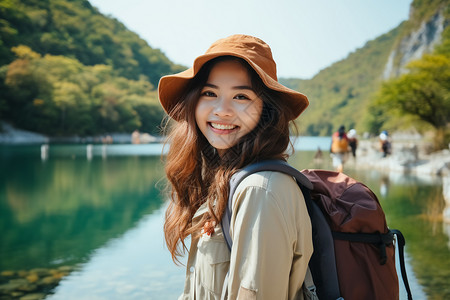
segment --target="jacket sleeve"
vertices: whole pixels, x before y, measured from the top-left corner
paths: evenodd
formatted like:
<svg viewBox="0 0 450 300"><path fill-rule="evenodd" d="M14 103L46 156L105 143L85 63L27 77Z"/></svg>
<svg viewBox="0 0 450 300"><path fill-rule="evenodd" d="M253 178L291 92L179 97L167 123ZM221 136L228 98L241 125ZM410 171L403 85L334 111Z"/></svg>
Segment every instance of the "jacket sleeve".
<svg viewBox="0 0 450 300"><path fill-rule="evenodd" d="M299 205L301 192L292 178L287 177L283 178L290 182L273 186L268 188L250 185L238 191L234 198L233 205L233 213L230 226L230 233L233 240L233 245L231 254L228 287L228 299L291 299L301 287L309 258L312 251L309 215L304 217L308 219L299 222L299 210L304 209ZM291 273L295 274L297 283L292 284ZM306 234L298 233L303 230ZM294 266L296 270L291 270Z"/></svg>

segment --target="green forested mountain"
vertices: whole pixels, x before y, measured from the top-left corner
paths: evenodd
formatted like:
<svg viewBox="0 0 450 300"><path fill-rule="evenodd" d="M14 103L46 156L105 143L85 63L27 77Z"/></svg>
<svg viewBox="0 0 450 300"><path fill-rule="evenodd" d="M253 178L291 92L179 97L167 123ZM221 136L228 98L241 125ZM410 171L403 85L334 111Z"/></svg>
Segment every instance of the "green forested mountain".
<svg viewBox="0 0 450 300"><path fill-rule="evenodd" d="M450 19L449 7L450 1L446 0L414 0L411 6L410 18L391 31L367 43L363 47L348 55L346 59L337 62L320 72L310 80L288 79L280 80L285 84L294 89L304 92L310 99L310 106L298 121L301 133L312 135L329 135L342 124L348 128L356 128L360 132L365 131L375 133L388 124L392 125L396 122L390 122L389 118L398 118L398 116L388 116L386 111L377 110L374 115L373 108L374 96L378 91L384 81L405 72L405 64L412 60L417 59L424 53L431 52L436 44L445 43L450 40L448 23Z"/></svg>
<svg viewBox="0 0 450 300"><path fill-rule="evenodd" d="M153 49L137 35L129 30L119 21L104 16L86 0L0 0L0 31L2 39L0 46L0 66L9 63L15 58L10 48L20 44L28 46L34 51L41 54L61 55L76 59L83 64L90 66L98 64L111 65L118 75L133 80L138 80L143 74L154 86L158 83L160 76L178 70L181 66L175 66L159 49Z"/></svg>
<svg viewBox="0 0 450 300"><path fill-rule="evenodd" d="M103 16L86 0L0 0L0 119L8 121L19 127L53 135L64 135L75 134L84 135L118 131L131 131L135 129L151 132L156 132L161 120L163 113L158 104L155 88L161 76L181 70L182 66L174 65L159 49L152 49L147 43L117 20Z"/></svg>
<svg viewBox="0 0 450 300"><path fill-rule="evenodd" d="M369 96L375 92L379 86L384 66L398 34L399 27L390 32L368 43L362 48L352 53L344 60L337 62L320 72L310 80L282 80L283 83L294 89L301 91L307 95L311 104L299 120L300 131L311 135L329 135L338 128L340 124L345 124L347 128L355 127L365 111L365 107L370 101Z"/></svg>
<svg viewBox="0 0 450 300"><path fill-rule="evenodd" d="M136 129L157 134L164 114L157 100L156 88L159 78L163 75L180 71L183 67L172 63L160 50L151 48L147 43L117 20L104 16L86 0L0 0L0 120L5 120L18 127L54 136L63 135L93 135L111 132L130 132ZM308 95L311 105L298 121L300 133L312 135L329 135L341 124L355 128L361 133L365 131L376 133L382 128L392 129L399 124L406 124L404 116L390 114L390 108L375 98L385 80L398 76L411 69L406 65L409 61L419 59L426 53L431 53L436 45L442 44L439 56L450 57L450 49L444 45L450 43L450 0L414 0L411 6L410 19L389 32L371 41L342 60L331 65L309 80L291 79L280 79L281 82ZM439 86L438 94L448 98L449 91ZM446 61L441 59L441 69L446 70ZM441 81L445 82L447 77L441 76ZM414 122L418 118L408 118Z"/></svg>

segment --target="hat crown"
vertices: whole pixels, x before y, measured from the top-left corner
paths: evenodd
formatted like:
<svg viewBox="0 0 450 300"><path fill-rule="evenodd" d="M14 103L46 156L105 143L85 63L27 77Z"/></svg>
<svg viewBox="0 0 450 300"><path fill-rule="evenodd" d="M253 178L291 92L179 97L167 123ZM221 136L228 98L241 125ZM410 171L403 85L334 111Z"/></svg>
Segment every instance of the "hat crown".
<svg viewBox="0 0 450 300"><path fill-rule="evenodd" d="M277 75L276 64L273 58L270 47L265 42L258 38L252 36L237 34L219 40L213 43L206 52L205 55L221 53L229 53L235 56L239 56L247 61L257 65L260 68L273 79L277 81Z"/></svg>

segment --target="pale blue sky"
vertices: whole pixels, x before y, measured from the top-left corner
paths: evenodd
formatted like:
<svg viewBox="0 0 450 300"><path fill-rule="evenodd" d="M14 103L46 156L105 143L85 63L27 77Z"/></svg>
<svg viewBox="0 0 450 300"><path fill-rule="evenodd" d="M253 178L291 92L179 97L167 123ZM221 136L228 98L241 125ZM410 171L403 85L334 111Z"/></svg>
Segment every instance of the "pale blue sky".
<svg viewBox="0 0 450 300"><path fill-rule="evenodd" d="M196 56L203 54L212 42L232 34L241 33L257 36L269 44L278 67L278 77L310 78L329 65L344 58L351 52L363 46L368 41L386 33L408 19L409 9L412 0L238 0L160 0L156 1L146 0L90 0L91 4L99 9L101 13L115 17L146 41L151 47L160 49L174 62L190 67Z"/></svg>

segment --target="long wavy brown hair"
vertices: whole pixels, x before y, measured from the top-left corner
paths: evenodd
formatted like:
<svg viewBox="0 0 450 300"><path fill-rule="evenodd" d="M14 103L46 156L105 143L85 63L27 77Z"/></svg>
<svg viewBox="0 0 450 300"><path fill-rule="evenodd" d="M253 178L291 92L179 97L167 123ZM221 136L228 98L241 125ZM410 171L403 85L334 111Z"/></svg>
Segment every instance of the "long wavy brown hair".
<svg viewBox="0 0 450 300"><path fill-rule="evenodd" d="M179 116L181 121L177 122L168 120L165 127L168 132L166 145L170 145L166 158L165 169L168 180L169 203L165 216L164 230L165 234L165 241L175 263L179 263L179 257L183 255L187 248L184 241L191 234L199 234L205 223L212 224L220 222L227 203L229 192L229 179L238 169L255 162L270 159L287 159L288 155L287 150L290 143L290 120L294 117L284 102L281 94L266 87L255 71L242 59L230 56L222 56L207 62L190 82L183 96L170 114ZM217 152L209 143L198 128L195 119L195 110L201 91L207 80L212 68L217 62L231 60L240 62L248 71L254 92L263 100L263 110L258 124L251 132L244 136L220 157ZM208 203L208 213L204 214L201 220L193 224L192 219L195 213L204 202Z"/></svg>

